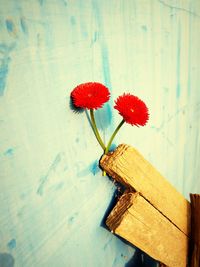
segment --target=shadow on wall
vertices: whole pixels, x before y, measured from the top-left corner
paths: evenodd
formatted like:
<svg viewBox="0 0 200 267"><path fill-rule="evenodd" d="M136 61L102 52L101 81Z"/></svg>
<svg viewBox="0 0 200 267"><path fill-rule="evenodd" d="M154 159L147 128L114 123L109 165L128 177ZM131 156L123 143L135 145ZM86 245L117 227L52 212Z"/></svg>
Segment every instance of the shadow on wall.
<svg viewBox="0 0 200 267"><path fill-rule="evenodd" d="M0 253L0 267L14 267L14 261L15 263L13 256L11 254L5 253Z"/></svg>
<svg viewBox="0 0 200 267"><path fill-rule="evenodd" d="M156 267L158 266L158 262L153 259L149 256L140 250L141 249L136 248L135 252L133 256L129 261L129 262L125 264L125 267Z"/></svg>
<svg viewBox="0 0 200 267"><path fill-rule="evenodd" d="M103 130L107 129L110 124L111 124L112 118L112 111L109 103L108 103L104 105L104 109L101 108L95 111L95 116L97 127L99 130ZM86 113L86 116L91 127L92 127L91 120L87 109L79 108L74 105L72 100L70 96L69 103L69 108L76 114L80 114L84 112Z"/></svg>

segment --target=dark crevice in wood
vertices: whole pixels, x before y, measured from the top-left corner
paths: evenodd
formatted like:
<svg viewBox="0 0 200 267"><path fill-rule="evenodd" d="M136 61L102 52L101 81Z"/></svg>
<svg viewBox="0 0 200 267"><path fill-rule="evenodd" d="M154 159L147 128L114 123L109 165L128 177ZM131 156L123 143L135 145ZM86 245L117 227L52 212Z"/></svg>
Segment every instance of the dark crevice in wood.
<svg viewBox="0 0 200 267"><path fill-rule="evenodd" d="M191 204L191 230L190 249L190 267L200 267L200 195L198 194L190 194Z"/></svg>
<svg viewBox="0 0 200 267"><path fill-rule="evenodd" d="M128 212L129 207L132 205L133 201L132 202L133 194L128 191L126 191L120 198L117 203L116 205L108 217L106 221L107 226L111 229L110 230L114 232L115 230L120 224L123 218L123 215L127 212Z"/></svg>

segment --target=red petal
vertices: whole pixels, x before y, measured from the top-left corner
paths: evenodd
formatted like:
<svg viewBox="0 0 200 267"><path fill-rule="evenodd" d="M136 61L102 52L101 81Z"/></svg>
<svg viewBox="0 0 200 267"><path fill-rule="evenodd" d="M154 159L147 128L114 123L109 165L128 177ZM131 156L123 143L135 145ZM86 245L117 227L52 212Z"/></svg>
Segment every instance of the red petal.
<svg viewBox="0 0 200 267"><path fill-rule="evenodd" d="M94 82L87 82L89 83L84 83L79 85L75 87L71 93L71 97L74 105L77 107L87 109L97 109L102 107L104 103L108 101L110 97L110 93L107 87L100 83Z"/></svg>
<svg viewBox="0 0 200 267"><path fill-rule="evenodd" d="M121 115L126 122L132 125L139 126L144 126L147 122L149 118L148 108L144 102L136 96L129 94L124 94L121 96L119 96L115 102L116 105L113 107L118 110L120 115Z"/></svg>

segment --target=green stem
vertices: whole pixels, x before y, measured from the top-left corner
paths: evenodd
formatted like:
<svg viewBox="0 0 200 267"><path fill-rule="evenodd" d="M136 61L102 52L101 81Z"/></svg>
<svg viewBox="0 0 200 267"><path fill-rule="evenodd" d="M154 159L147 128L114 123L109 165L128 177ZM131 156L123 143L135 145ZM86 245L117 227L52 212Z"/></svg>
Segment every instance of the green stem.
<svg viewBox="0 0 200 267"><path fill-rule="evenodd" d="M111 145L114 138L118 132L120 128L121 128L125 121L123 120L122 120L113 133L110 139L106 148L104 152L104 154L107 154L109 151ZM104 170L103 169L102 176L106 176L106 171Z"/></svg>
<svg viewBox="0 0 200 267"><path fill-rule="evenodd" d="M111 137L105 150L104 154L107 154L108 153L113 140L119 130L124 123L126 121L122 120L113 133Z"/></svg>
<svg viewBox="0 0 200 267"><path fill-rule="evenodd" d="M95 136L96 136L97 140L104 151L105 151L106 147L103 142L98 131L95 120L94 114L94 110L92 109L90 109L90 112L91 122Z"/></svg>

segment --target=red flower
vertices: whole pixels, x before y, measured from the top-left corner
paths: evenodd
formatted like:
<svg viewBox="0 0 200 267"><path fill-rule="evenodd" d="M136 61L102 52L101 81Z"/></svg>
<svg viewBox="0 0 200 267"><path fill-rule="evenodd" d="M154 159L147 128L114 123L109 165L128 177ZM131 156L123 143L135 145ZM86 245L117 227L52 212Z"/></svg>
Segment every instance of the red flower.
<svg viewBox="0 0 200 267"><path fill-rule="evenodd" d="M119 96L115 102L116 105L113 107L118 110L120 115L123 117L124 121L132 125L139 126L144 126L147 122L149 118L148 108L144 102L136 96L129 94L125 94L125 93L121 96Z"/></svg>
<svg viewBox="0 0 200 267"><path fill-rule="evenodd" d="M94 82L87 82L89 83L85 83L81 84L74 88L72 92L71 91L71 96L74 106L78 108L91 109L97 109L102 107L104 103L108 101L110 97L110 93L107 87L100 83Z"/></svg>

